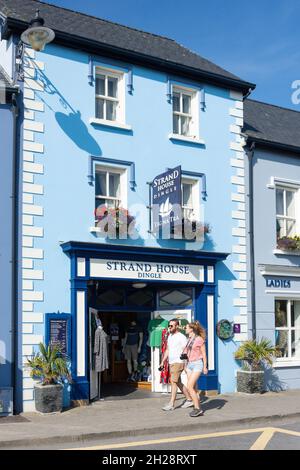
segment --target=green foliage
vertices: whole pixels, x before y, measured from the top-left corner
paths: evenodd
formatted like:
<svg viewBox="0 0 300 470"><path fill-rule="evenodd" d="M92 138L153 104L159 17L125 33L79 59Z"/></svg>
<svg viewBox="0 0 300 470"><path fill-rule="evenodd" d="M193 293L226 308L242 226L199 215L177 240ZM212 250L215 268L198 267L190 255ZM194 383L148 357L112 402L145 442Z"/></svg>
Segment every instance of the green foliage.
<svg viewBox="0 0 300 470"><path fill-rule="evenodd" d="M242 343L234 355L235 359L243 361L245 370L262 370L262 366L264 362L272 365L273 359L277 354L276 348L272 345L271 341L263 337L259 340L248 340Z"/></svg>
<svg viewBox="0 0 300 470"><path fill-rule="evenodd" d="M68 358L64 357L61 353L59 347L55 346L50 346L46 347L43 343L39 343L39 352L34 354L27 362L26 367L31 368L30 376L35 379L40 379L42 384L43 385L47 385L56 384L65 377L70 383L71 379L68 367Z"/></svg>

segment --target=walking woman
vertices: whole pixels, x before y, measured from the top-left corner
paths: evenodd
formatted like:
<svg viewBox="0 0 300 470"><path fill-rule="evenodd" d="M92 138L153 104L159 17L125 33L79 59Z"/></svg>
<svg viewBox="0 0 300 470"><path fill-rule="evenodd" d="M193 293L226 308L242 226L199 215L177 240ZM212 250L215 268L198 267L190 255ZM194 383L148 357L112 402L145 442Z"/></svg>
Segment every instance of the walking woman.
<svg viewBox="0 0 300 470"><path fill-rule="evenodd" d="M190 416L192 417L203 416L203 411L200 407L200 401L197 388L197 382L202 372L206 375L208 373L207 364L207 359L205 343L206 335L205 330L197 320L186 325L186 332L189 337L187 345L183 351L187 356L187 363L186 370L188 378L187 387L189 393L193 401L194 409L190 412Z"/></svg>

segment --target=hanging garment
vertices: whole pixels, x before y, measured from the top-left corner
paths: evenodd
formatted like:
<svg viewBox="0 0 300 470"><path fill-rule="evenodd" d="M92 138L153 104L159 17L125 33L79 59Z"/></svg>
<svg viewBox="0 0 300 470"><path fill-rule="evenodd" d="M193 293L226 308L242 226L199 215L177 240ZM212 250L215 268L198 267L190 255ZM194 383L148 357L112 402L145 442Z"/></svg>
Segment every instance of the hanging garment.
<svg viewBox="0 0 300 470"><path fill-rule="evenodd" d="M163 366L163 370L161 371L160 378L160 382L163 384L167 384L171 381L170 380L169 362L168 359L164 362ZM162 332L161 350L162 358L167 348L167 342L169 334L168 329L164 329Z"/></svg>
<svg viewBox="0 0 300 470"><path fill-rule="evenodd" d="M150 347L161 347L162 333L163 329L167 328L168 326L168 321L162 318L151 319L148 325L148 328L150 339L149 343Z"/></svg>
<svg viewBox="0 0 300 470"><path fill-rule="evenodd" d="M104 331L102 328L97 328L95 334L95 343L94 347L95 359L95 369L97 372L101 372L109 368L108 357L108 336Z"/></svg>

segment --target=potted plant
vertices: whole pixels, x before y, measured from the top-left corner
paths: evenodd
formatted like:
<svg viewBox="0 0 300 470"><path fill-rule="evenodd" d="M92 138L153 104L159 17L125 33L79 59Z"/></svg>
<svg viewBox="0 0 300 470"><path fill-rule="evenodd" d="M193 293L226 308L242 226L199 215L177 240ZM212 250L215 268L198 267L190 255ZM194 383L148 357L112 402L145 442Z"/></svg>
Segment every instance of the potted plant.
<svg viewBox="0 0 300 470"><path fill-rule="evenodd" d="M277 239L277 248L283 251L300 251L300 236L296 235L292 237L285 236Z"/></svg>
<svg viewBox="0 0 300 470"><path fill-rule="evenodd" d="M38 379L41 381L35 384L34 390L36 410L42 413L59 412L62 410L63 396L63 386L61 382L63 379L67 379L70 383L71 379L68 367L68 358L62 355L58 346L45 346L42 342L39 345L39 352L34 354L28 361L26 365L31 370L30 375L33 379Z"/></svg>
<svg viewBox="0 0 300 470"><path fill-rule="evenodd" d="M277 354L277 349L272 345L271 341L263 337L259 340L254 339L248 340L241 344L237 351L235 352L234 356L236 360L242 361L242 370L237 371L237 391L247 393L262 393L264 389L264 372L263 365L266 363L272 366L273 359Z"/></svg>
<svg viewBox="0 0 300 470"><path fill-rule="evenodd" d="M113 208L115 207L108 207L105 205L101 205L96 208L95 211L96 226L98 227L110 237L108 238L115 238L122 234L130 234L134 228L135 222L135 218L129 214L128 210L121 207Z"/></svg>

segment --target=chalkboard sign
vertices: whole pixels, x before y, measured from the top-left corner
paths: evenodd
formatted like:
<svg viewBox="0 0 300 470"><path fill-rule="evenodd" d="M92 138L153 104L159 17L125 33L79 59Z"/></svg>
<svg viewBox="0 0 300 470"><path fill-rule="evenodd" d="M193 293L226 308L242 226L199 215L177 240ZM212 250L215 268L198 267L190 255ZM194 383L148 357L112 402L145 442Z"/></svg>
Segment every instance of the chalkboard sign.
<svg viewBox="0 0 300 470"><path fill-rule="evenodd" d="M70 356L71 348L70 349L71 337L71 315L63 313L50 313L46 315L46 341L47 345L55 345L59 347L63 355Z"/></svg>

